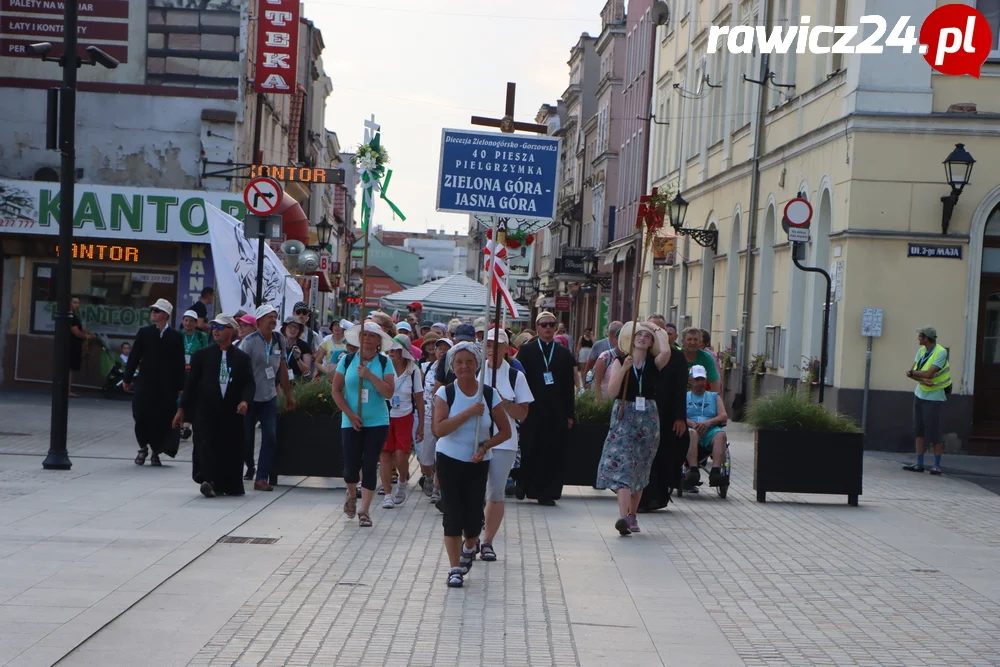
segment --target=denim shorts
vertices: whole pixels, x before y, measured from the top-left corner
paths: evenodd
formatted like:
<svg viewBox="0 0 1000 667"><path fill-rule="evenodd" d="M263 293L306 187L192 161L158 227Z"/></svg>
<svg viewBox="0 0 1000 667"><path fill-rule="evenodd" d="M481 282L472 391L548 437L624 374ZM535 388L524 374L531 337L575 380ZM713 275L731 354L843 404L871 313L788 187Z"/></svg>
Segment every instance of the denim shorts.
<svg viewBox="0 0 1000 667"><path fill-rule="evenodd" d="M915 437L924 437L930 445L943 443L940 426L940 417L943 401L930 401L914 396L913 422Z"/></svg>

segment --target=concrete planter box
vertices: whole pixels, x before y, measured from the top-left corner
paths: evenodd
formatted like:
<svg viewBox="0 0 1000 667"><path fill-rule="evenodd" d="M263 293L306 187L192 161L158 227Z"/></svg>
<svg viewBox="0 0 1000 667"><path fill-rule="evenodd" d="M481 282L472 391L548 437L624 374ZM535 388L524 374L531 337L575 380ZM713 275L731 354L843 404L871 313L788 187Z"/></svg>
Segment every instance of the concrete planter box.
<svg viewBox="0 0 1000 667"><path fill-rule="evenodd" d="M277 422L277 445L270 482L275 484L279 475L290 476L343 477L343 460L341 440L341 415L316 417L303 413L291 412L279 414Z"/></svg>
<svg viewBox="0 0 1000 667"><path fill-rule="evenodd" d="M864 437L862 433L845 433L801 431L760 430L755 433L754 477L753 487L757 493L757 502L765 502L767 492L848 495L848 505L857 506L862 490Z"/></svg>
<svg viewBox="0 0 1000 667"><path fill-rule="evenodd" d="M576 423L570 433L570 444L565 450L562 466L564 473L563 484L569 486L595 486L598 467L609 428L609 424Z"/></svg>

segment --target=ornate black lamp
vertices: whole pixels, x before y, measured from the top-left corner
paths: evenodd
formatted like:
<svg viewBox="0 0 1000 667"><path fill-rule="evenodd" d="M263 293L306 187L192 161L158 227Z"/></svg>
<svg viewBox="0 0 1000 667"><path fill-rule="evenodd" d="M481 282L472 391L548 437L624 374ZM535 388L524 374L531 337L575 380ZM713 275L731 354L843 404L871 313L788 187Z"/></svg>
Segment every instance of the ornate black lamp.
<svg viewBox="0 0 1000 667"><path fill-rule="evenodd" d="M683 227L689 205L679 192L668 205L668 214L670 223L678 236L683 235L690 236L699 246L712 249L713 253L718 253L718 231L713 229L688 229Z"/></svg>
<svg viewBox="0 0 1000 667"><path fill-rule="evenodd" d="M944 162L947 181L952 189L951 193L941 198L943 206L942 233L947 235L954 209L965 186L970 183L972 170L976 161L966 149L964 144L958 143Z"/></svg>
<svg viewBox="0 0 1000 667"><path fill-rule="evenodd" d="M610 289L612 280L611 276L604 276L598 275L598 265L599 259L596 254L591 254L583 259L583 267L589 284L594 285L599 285L604 289Z"/></svg>
<svg viewBox="0 0 1000 667"><path fill-rule="evenodd" d="M328 220L325 215L320 222L315 225L316 229L318 243L320 247L325 249L329 244L334 227Z"/></svg>

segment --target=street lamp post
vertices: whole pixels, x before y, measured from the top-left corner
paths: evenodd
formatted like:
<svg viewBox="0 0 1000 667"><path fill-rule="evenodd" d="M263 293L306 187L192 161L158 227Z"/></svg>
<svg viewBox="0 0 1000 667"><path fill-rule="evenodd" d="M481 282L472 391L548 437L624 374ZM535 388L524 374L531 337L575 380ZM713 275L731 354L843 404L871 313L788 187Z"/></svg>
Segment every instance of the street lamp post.
<svg viewBox="0 0 1000 667"><path fill-rule="evenodd" d="M63 53L61 57L48 57L54 45L48 42L32 44L27 49L47 62L57 62L63 69L63 82L59 94L58 115L58 145L61 152L59 232L58 236L57 293L57 307L55 315L54 357L50 427L50 446L42 468L52 470L69 470L72 464L67 452L69 385L69 353L71 312L72 246L75 194L75 113L77 70L83 64L94 65L99 64L108 69L116 68L119 62L98 48L90 45L86 50L91 59L84 60L78 56L78 2L68 0L64 2ZM55 118L47 118L49 129L55 121Z"/></svg>
<svg viewBox="0 0 1000 667"><path fill-rule="evenodd" d="M944 162L947 181L952 189L950 194L942 197L941 201L943 205L942 233L947 235L954 209L965 186L970 183L972 170L976 161L965 148L965 144L959 143Z"/></svg>

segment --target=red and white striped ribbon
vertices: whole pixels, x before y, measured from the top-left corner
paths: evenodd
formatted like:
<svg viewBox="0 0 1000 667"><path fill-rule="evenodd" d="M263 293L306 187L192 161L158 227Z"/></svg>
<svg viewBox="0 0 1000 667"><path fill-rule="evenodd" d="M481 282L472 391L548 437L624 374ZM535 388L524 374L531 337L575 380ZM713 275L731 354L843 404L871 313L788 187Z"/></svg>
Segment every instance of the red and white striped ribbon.
<svg viewBox="0 0 1000 667"><path fill-rule="evenodd" d="M493 284L491 290L491 294L495 304L497 297L497 292L499 291L513 319L519 318L519 312L506 284L506 276L509 270L506 263L507 257L507 248L493 241L488 241L483 251L486 257L485 270L488 276L491 270L491 263L495 256L496 266L493 275Z"/></svg>

